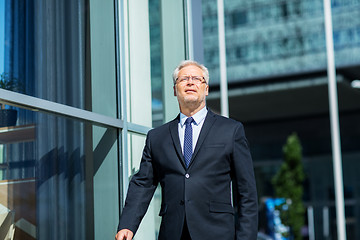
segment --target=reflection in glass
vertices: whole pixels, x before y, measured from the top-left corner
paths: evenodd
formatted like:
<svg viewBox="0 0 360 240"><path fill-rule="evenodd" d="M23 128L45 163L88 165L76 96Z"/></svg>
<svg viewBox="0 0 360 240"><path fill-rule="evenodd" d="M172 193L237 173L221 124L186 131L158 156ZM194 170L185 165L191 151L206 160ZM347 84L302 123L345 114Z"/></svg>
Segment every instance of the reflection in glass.
<svg viewBox="0 0 360 240"><path fill-rule="evenodd" d="M153 240L158 239L158 235L160 226L161 219L158 214L159 214L161 202L161 190L159 184L155 192L148 209L144 217L136 234L138 239L142 239ZM129 137L131 145L130 148L130 154L131 164L129 174L130 172L131 176L137 172L139 168L142 156L142 152L143 151L139 150L144 148L145 140L145 136L138 134L134 133L130 133Z"/></svg>
<svg viewBox="0 0 360 240"><path fill-rule="evenodd" d="M0 29L0 39L4 39L2 46L4 46L4 54L0 56L4 64L0 68L0 74L5 74L10 81L16 79L20 86L9 90L26 93L26 94L80 108L84 108L85 68L85 16L86 10L85 1L72 1L68 0L62 1L28 1L7 0L1 1L3 8L0 9L5 14L1 14L5 21L0 21L4 26L3 36Z"/></svg>
<svg viewBox="0 0 360 240"><path fill-rule="evenodd" d="M38 114L36 134L36 191L36 203L37 223L39 238L50 239L62 239L66 236L75 236L76 239L85 239L85 229L86 221L85 208L87 203L85 196L85 152L84 145L85 141L84 128L84 124L43 114Z"/></svg>
<svg viewBox="0 0 360 240"><path fill-rule="evenodd" d="M211 0L209 1L202 1L202 12L203 34L204 60L204 65L208 68L210 77L210 85L220 85L219 62L219 56L218 33L218 29L217 6L217 0Z"/></svg>
<svg viewBox="0 0 360 240"><path fill-rule="evenodd" d="M100 167L111 148L117 145L117 131L113 129L104 129L105 134L99 139L99 143L93 147L90 138L93 129L90 125L68 119L37 113L35 117L36 121L0 128L0 210L9 215L9 234L13 234L14 239L86 239L93 234L92 222L94 210L93 201L93 195L86 191L92 188L92 179ZM31 111L21 110L26 115L32 116ZM109 187L102 185L98 190L102 192L101 188L107 189ZM109 217L112 213L107 213Z"/></svg>
<svg viewBox="0 0 360 240"><path fill-rule="evenodd" d="M0 73L1 75L4 71L4 61L5 59L4 54L4 50L5 48L3 47L5 43L4 39L5 17L5 1L0 1Z"/></svg>
<svg viewBox="0 0 360 240"><path fill-rule="evenodd" d="M150 41L151 65L151 78L152 100L152 113L153 127L156 127L162 125L164 120L163 111L162 80L162 67L161 46L161 28L160 21L161 23L160 4L160 0L149 0L149 7Z"/></svg>

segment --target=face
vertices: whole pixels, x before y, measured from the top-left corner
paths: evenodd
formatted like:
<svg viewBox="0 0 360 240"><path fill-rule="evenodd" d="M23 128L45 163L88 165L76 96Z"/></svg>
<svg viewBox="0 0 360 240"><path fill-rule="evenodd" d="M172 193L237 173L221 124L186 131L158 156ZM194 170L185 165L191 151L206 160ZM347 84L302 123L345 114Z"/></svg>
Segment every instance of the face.
<svg viewBox="0 0 360 240"><path fill-rule="evenodd" d="M204 80L201 84L196 82L191 79L187 80L189 81L181 82L177 81L174 87L174 95L177 96L180 106L205 106L205 99L208 94L208 86ZM201 69L194 65L188 65L180 70L178 76L179 79L185 76L202 76L203 78L203 73Z"/></svg>

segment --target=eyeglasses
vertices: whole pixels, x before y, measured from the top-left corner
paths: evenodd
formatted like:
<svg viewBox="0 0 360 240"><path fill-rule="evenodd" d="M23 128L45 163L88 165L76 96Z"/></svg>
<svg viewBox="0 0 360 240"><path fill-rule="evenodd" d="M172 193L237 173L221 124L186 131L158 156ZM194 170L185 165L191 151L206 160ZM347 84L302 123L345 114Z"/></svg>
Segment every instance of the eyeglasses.
<svg viewBox="0 0 360 240"><path fill-rule="evenodd" d="M192 80L195 84L199 84L204 83L206 82L204 77L202 76L181 76L176 79L177 84L178 83L186 83L190 81L191 78Z"/></svg>

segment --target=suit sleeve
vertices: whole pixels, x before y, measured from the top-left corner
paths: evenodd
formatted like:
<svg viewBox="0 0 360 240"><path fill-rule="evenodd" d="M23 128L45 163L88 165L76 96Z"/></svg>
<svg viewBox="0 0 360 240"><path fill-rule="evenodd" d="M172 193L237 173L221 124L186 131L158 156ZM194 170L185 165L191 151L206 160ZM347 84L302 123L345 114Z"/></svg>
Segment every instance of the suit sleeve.
<svg viewBox="0 0 360 240"><path fill-rule="evenodd" d="M150 202L157 187L158 183L154 175L153 164L151 155L150 138L150 132L149 132L143 152L139 170L132 178L130 182L124 208L123 209L118 227L118 232L122 229L129 229L135 234L139 226L141 221L147 210Z"/></svg>
<svg viewBox="0 0 360 240"><path fill-rule="evenodd" d="M234 167L235 183L234 194L236 194L235 199L237 201L236 205L238 209L237 220L236 239L240 240L241 239L254 240L257 238L258 224L258 206L257 193L252 160L244 130L243 125L239 124L234 134L233 161Z"/></svg>

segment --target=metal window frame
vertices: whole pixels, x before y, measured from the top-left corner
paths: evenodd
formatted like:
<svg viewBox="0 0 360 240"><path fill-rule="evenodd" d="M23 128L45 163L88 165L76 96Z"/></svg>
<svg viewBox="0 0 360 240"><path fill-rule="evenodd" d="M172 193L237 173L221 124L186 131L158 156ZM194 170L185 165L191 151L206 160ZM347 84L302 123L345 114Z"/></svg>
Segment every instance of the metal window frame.
<svg viewBox="0 0 360 240"><path fill-rule="evenodd" d="M13 106L30 110L37 112L47 113L72 119L90 123L98 126L116 128L120 129L124 129L124 120L117 118L111 117L93 112L62 104L27 95L3 89L0 89L0 103L8 105ZM133 123L126 123L128 131L144 135L148 132L151 128Z"/></svg>

